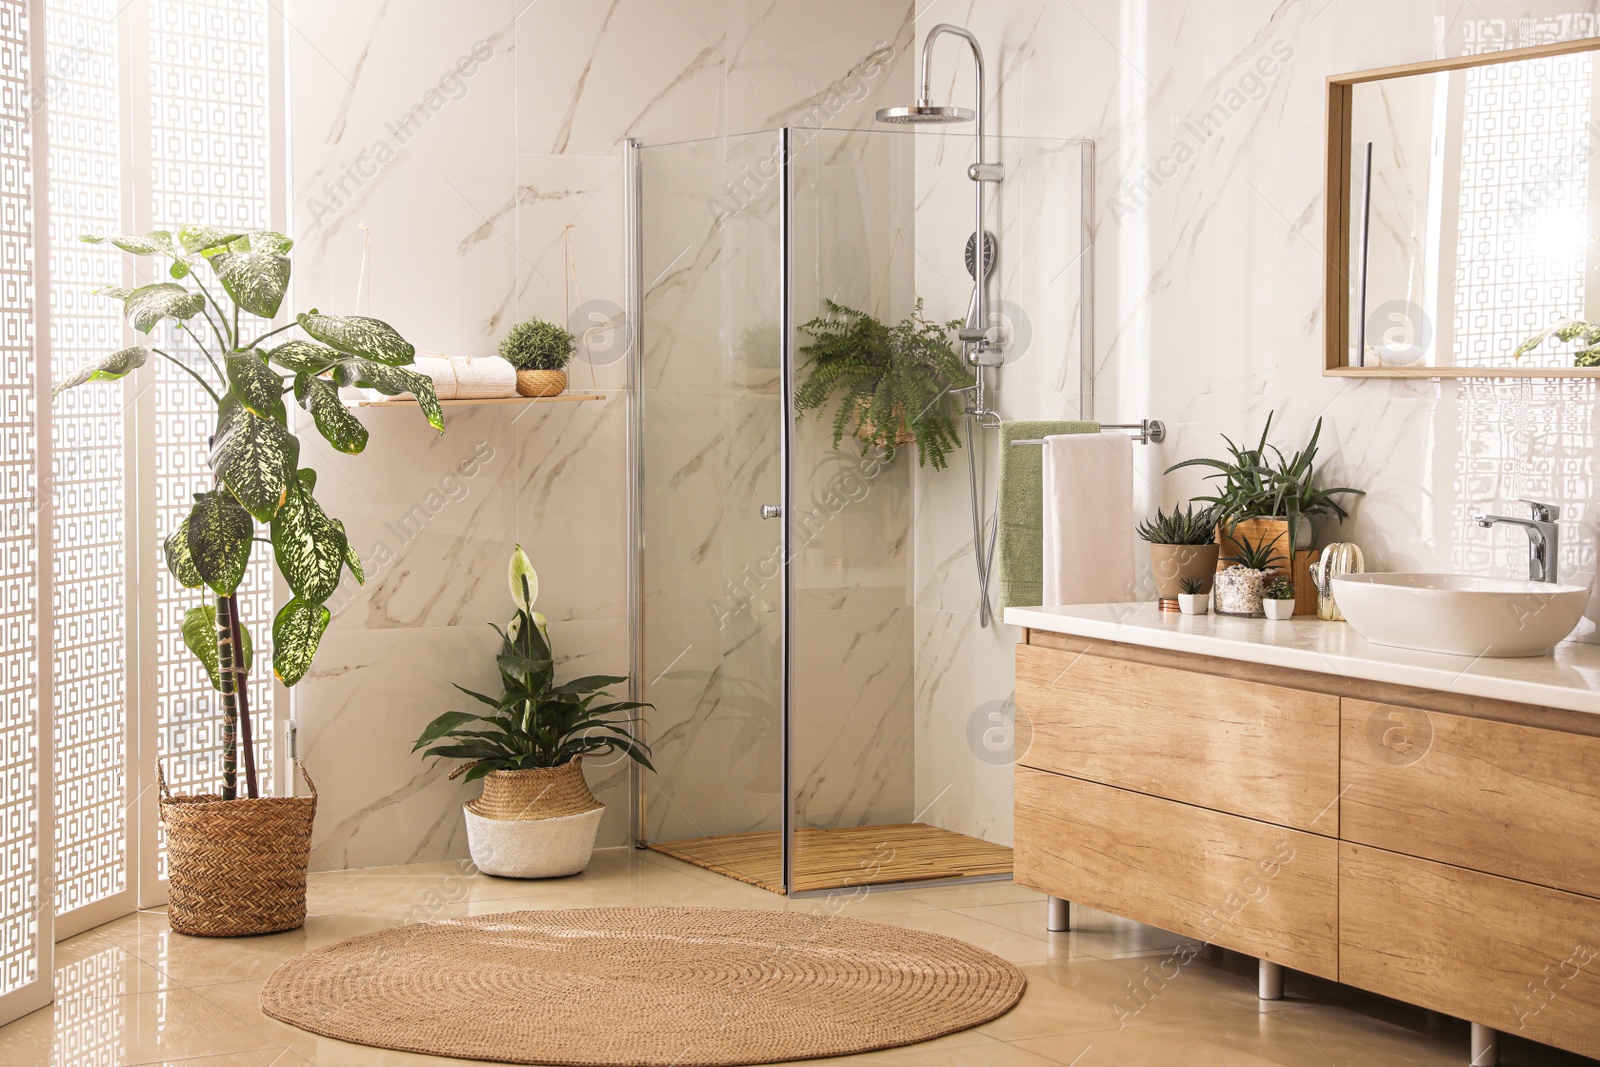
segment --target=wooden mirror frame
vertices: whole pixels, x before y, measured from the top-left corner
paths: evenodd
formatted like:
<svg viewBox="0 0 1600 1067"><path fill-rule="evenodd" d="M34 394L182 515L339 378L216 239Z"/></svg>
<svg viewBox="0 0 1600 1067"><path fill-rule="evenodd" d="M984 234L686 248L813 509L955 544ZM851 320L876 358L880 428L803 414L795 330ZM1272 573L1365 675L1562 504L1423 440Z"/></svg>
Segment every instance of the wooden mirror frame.
<svg viewBox="0 0 1600 1067"><path fill-rule="evenodd" d="M1511 367L1507 368L1451 367L1356 367L1345 362L1349 347L1349 280L1346 273L1350 251L1350 145L1353 86L1362 83L1590 51L1600 51L1600 38L1583 38L1547 45L1498 51L1328 76L1327 81L1324 302L1324 377L1469 378L1600 377L1600 368Z"/></svg>

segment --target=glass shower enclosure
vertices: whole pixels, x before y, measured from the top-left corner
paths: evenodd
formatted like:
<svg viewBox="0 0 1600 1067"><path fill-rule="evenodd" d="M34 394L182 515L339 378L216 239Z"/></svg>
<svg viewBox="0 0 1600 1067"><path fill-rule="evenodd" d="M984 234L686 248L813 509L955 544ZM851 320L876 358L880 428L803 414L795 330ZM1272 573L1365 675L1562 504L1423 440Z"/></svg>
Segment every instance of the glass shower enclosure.
<svg viewBox="0 0 1600 1067"><path fill-rule="evenodd" d="M974 469L959 448L945 469L919 468L914 444L889 461L847 434L835 448L832 411L795 416L792 395L805 370L803 325L835 302L895 323L923 300L923 314L941 323L964 316L972 285L961 255L970 231L969 135L788 129L628 149L632 489L634 681L656 770L635 775L635 843L783 894L969 878L1010 876L1010 753L983 740L1004 724L1014 630L979 630L970 509L974 482L984 516L993 514L995 430L973 429ZM994 137L1008 173L990 192L998 253L990 293L1010 349L990 384L1009 418L1080 418L1091 394L1086 363L1088 145L1083 142Z"/></svg>

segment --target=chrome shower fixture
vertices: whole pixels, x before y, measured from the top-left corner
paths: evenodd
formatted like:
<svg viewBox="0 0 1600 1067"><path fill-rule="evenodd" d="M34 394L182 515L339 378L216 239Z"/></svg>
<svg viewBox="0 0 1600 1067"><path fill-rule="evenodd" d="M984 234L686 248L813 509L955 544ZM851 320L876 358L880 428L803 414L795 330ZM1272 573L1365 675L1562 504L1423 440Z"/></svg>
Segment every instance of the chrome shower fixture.
<svg viewBox="0 0 1600 1067"><path fill-rule="evenodd" d="M1004 169L1000 163L987 161L985 150L986 121L984 64L981 48L974 34L963 27L943 23L933 26L925 38L920 58L919 73L920 94L914 106L879 109L876 114L877 121L896 124L945 124L975 120L976 152L967 174L976 183L974 239L986 239L983 183L1003 181ZM934 42L943 34L951 34L966 41L972 52L976 83L975 109L933 105L931 98L931 55ZM974 367L999 366L1004 359L997 333L989 328L986 276L990 263L983 272L975 272L973 297L965 323L957 335L962 342L967 362Z"/></svg>

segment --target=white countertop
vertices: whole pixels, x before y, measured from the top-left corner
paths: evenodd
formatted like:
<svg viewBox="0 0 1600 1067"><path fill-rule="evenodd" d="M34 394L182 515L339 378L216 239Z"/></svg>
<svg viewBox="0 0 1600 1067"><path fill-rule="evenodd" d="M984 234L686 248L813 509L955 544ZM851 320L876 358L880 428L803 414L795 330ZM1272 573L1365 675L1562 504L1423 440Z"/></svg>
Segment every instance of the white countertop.
<svg viewBox="0 0 1600 1067"><path fill-rule="evenodd" d="M1004 611L1004 622L1051 632L1348 677L1590 713L1600 713L1600 644L1569 640L1544 657L1507 659L1455 656L1371 644L1346 623L1321 621L1309 615L1281 621L1220 615L1189 616L1160 611L1153 602L1052 607L1010 607ZM1592 626L1584 621L1578 632L1592 634Z"/></svg>

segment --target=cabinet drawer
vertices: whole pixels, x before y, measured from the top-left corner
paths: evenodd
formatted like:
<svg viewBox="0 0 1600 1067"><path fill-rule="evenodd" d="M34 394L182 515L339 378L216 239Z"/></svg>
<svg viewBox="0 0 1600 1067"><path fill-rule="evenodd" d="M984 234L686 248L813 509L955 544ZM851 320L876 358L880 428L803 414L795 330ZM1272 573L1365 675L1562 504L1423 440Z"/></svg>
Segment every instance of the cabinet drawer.
<svg viewBox="0 0 1600 1067"><path fill-rule="evenodd" d="M1342 758L1341 837L1384 849L1600 897L1600 851L1590 846L1600 838L1600 739L1524 726L1345 698L1342 710Z"/></svg>
<svg viewBox="0 0 1600 1067"><path fill-rule="evenodd" d="M1339 845L1339 980L1380 994L1590 1056L1600 1055L1600 900L1348 843Z"/></svg>
<svg viewBox="0 0 1600 1067"><path fill-rule="evenodd" d="M1017 648L1017 704L1032 734L1018 761L1025 765L1330 836L1338 836L1338 793L1339 697L1115 659L1023 645Z"/></svg>
<svg viewBox="0 0 1600 1067"><path fill-rule="evenodd" d="M1016 768L1015 883L1330 979L1337 972L1337 842L1323 837L1025 767Z"/></svg>

